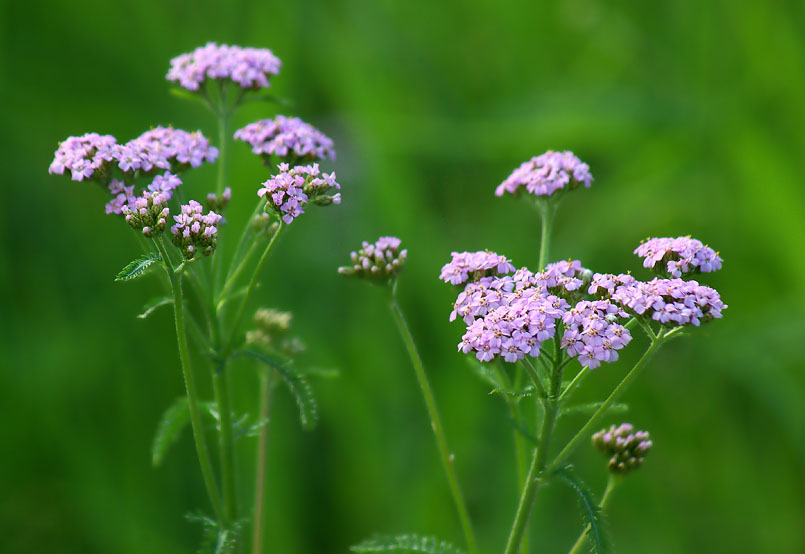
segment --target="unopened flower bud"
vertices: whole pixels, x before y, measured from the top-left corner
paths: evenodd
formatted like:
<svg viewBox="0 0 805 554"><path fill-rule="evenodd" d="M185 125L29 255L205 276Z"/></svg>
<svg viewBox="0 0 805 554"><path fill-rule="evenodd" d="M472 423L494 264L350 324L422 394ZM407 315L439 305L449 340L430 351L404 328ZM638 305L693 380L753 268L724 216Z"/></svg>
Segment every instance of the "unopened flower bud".
<svg viewBox="0 0 805 554"><path fill-rule="evenodd" d="M292 317L291 312L283 312L272 309L262 308L257 310L254 316L254 321L258 328L270 335L284 334L289 329Z"/></svg>
<svg viewBox="0 0 805 554"><path fill-rule="evenodd" d="M347 276L363 277L375 282L387 282L395 278L403 268L407 254L407 250L399 250L400 239L393 237L381 237L373 244L364 241L359 251L350 253L351 266L343 266L338 269L339 274Z"/></svg>
<svg viewBox="0 0 805 554"><path fill-rule="evenodd" d="M592 440L594 447L605 456L609 457L607 467L610 472L620 474L625 474L639 467L643 462L652 445L648 431L634 431L632 424L624 423L619 426L612 425L609 429L604 429L594 434Z"/></svg>

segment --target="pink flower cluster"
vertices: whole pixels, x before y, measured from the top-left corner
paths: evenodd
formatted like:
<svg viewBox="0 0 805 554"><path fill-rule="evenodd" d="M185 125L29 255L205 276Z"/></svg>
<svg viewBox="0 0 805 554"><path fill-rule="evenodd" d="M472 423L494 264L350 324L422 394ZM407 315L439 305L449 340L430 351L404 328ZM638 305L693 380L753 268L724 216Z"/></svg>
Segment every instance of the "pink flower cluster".
<svg viewBox="0 0 805 554"><path fill-rule="evenodd" d="M716 251L699 241L688 236L672 238L652 238L645 241L635 249L634 254L644 258L643 266L659 272L667 271L671 276L679 278L683 275L697 272L702 273L716 271L722 268L722 260ZM656 267L659 261L661 266Z"/></svg>
<svg viewBox="0 0 805 554"><path fill-rule="evenodd" d="M502 275L514 272L515 269L510 260L493 252L485 251L475 252L451 252L452 260L443 266L439 278L445 282L457 285L464 283L469 279L476 280L484 276L497 275Z"/></svg>
<svg viewBox="0 0 805 554"><path fill-rule="evenodd" d="M111 201L106 204L105 210L107 214L125 214L125 210L134 208L136 198L134 194L134 186L126 186L124 182L113 178L108 187L109 191L114 197ZM151 184L148 185L147 191L154 193L159 193L163 195L166 202L172 198L173 191L181 185L182 181L175 175L169 172L155 176ZM143 194L147 194L145 190Z"/></svg>
<svg viewBox="0 0 805 554"><path fill-rule="evenodd" d="M214 162L218 155L218 150L210 145L209 140L198 131L192 133L183 130L160 126L147 131L138 137L124 144L118 144L113 136L90 133L77 137L69 137L59 145L49 169L49 174L64 174L66 169L70 173L72 180L79 181L94 179L103 183L112 176L112 171L116 166L127 178L133 178L137 174L149 174L155 170L168 170L179 171L191 167L195 168L206 162Z"/></svg>
<svg viewBox="0 0 805 554"><path fill-rule="evenodd" d="M560 190L572 190L582 185L589 188L593 179L587 164L583 162L570 151L560 152L549 151L526 162L518 168L502 183L497 187L495 194L501 197L504 193L517 194L522 189L531 194L538 196L549 196Z"/></svg>
<svg viewBox="0 0 805 554"><path fill-rule="evenodd" d="M258 196L267 198L266 210L273 210L287 225L304 212L304 206L311 201L321 205L340 204L341 198L340 193L330 194L331 192L340 190L340 186L335 179L335 173L326 174L320 171L318 164L307 165L290 168L288 163L283 163L278 166L280 172L263 183L263 187L258 192Z"/></svg>
<svg viewBox="0 0 805 554"><path fill-rule="evenodd" d="M387 282L397 276L403 269L407 256L407 249L400 249L401 242L399 238L390 236L379 238L375 243L363 242L361 250L350 252L351 265L339 267L338 271L340 275L360 277L380 282Z"/></svg>
<svg viewBox="0 0 805 554"><path fill-rule="evenodd" d="M189 204L181 206L181 214L174 216L175 224L170 228L174 245L181 249L186 259L192 259L200 251L205 257L213 253L217 243L218 224L223 217L212 211L204 215L202 205L194 200L190 200Z"/></svg>
<svg viewBox="0 0 805 554"><path fill-rule="evenodd" d="M636 281L629 285L619 286L612 295L612 300L637 315L648 317L664 325L682 326L687 325L698 326L702 323L722 317L722 310L728 308L722 301L718 292L693 280L655 278L648 282Z"/></svg>
<svg viewBox="0 0 805 554"><path fill-rule="evenodd" d="M594 369L600 366L601 362L615 362L618 358L617 351L623 348L630 342L632 337L627 329L616 321L627 316L620 307L607 300L581 301L572 308L564 313L562 317L565 329L562 339L562 347L570 357L577 357L580 364L585 365L590 369Z"/></svg>
<svg viewBox="0 0 805 554"><path fill-rule="evenodd" d="M154 192L144 191L143 195L135 199L128 204L122 207L121 212L125 217L126 222L133 228L141 231L145 237L150 238L157 234L162 233L166 229L169 212L167 204L169 197L167 193L163 192Z"/></svg>
<svg viewBox="0 0 805 554"><path fill-rule="evenodd" d="M166 77L169 81L178 83L182 87L191 91L198 91L201 85L206 79L221 80L230 80L245 89L256 89L270 87L269 76L278 74L282 63L269 49L245 48L237 46L221 45L211 42L191 52L179 55L171 60L171 66Z"/></svg>
<svg viewBox="0 0 805 554"><path fill-rule="evenodd" d="M313 161L314 160L335 159L334 142L316 128L296 117L288 117L279 115L274 118L261 120L247 125L235 132L234 138L246 142L251 145L253 153L269 158L272 154L281 157L291 156L301 159Z"/></svg>

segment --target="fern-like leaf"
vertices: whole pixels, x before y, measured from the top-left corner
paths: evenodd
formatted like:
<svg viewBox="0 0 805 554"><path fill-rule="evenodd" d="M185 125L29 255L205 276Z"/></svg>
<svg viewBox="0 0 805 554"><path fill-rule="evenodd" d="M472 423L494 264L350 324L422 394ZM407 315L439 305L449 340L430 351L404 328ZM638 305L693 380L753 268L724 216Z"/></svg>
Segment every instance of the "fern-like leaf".
<svg viewBox="0 0 805 554"><path fill-rule="evenodd" d="M189 423L190 415L187 398L179 397L163 414L157 428L152 444L152 463L155 467L160 465L169 447L177 441L183 430Z"/></svg>
<svg viewBox="0 0 805 554"><path fill-rule="evenodd" d="M519 400L520 398L529 397L533 395L535 390L533 386L528 386L521 391L507 390L498 388L494 389L489 392L490 395L495 394L500 394L512 397Z"/></svg>
<svg viewBox="0 0 805 554"><path fill-rule="evenodd" d="M562 415L591 415L600 408L603 403L601 402L597 402L593 403L583 404L564 407L561 411ZM606 413L618 414L627 412L629 408L627 404L621 403L613 403L606 411Z"/></svg>
<svg viewBox="0 0 805 554"><path fill-rule="evenodd" d="M137 318L144 319L151 315L155 310L162 306L168 305L173 303L173 298L169 297L161 297L153 299L146 304L143 309L143 312L138 315L137 314Z"/></svg>
<svg viewBox="0 0 805 554"><path fill-rule="evenodd" d="M146 274L152 268L153 264L161 261L161 255L157 252L151 252L140 257L132 261L123 268L116 276L115 281L129 281L140 277Z"/></svg>
<svg viewBox="0 0 805 554"><path fill-rule="evenodd" d="M593 554L607 554L613 552L605 520L600 508L591 491L576 473L572 465L567 465L557 470L554 475L571 487L577 495L583 523Z"/></svg>
<svg viewBox="0 0 805 554"><path fill-rule="evenodd" d="M376 535L357 544L350 547L350 551L359 553L382 552L420 552L428 554L464 554L462 551L447 541L443 541L433 537L414 534L403 534L394 536Z"/></svg>

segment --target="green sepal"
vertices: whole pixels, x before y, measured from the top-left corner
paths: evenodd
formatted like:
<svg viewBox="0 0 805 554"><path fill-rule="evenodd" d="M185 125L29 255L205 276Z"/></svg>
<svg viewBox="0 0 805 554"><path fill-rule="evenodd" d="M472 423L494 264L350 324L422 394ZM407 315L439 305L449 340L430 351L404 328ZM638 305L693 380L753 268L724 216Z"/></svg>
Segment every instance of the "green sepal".
<svg viewBox="0 0 805 554"><path fill-rule="evenodd" d="M404 534L395 536L383 535L376 535L350 547L350 551L359 553L378 552L420 552L428 554L464 554L464 552L448 542L429 536L423 536L415 534Z"/></svg>
<svg viewBox="0 0 805 554"><path fill-rule="evenodd" d="M190 420L190 414L188 401L186 397L180 397L165 411L160 419L152 444L152 464L156 467L160 465L167 451L172 444L176 442L184 429L188 424Z"/></svg>
<svg viewBox="0 0 805 554"><path fill-rule="evenodd" d="M604 516L592 492L576 473L572 465L567 465L555 471L553 475L570 487L577 495L583 525L593 553L598 554L607 554L613 552Z"/></svg>
<svg viewBox="0 0 805 554"><path fill-rule="evenodd" d="M116 276L115 281L129 281L140 277L144 275L152 269L154 264L161 261L161 255L157 252L151 252L140 257L132 261L123 268Z"/></svg>

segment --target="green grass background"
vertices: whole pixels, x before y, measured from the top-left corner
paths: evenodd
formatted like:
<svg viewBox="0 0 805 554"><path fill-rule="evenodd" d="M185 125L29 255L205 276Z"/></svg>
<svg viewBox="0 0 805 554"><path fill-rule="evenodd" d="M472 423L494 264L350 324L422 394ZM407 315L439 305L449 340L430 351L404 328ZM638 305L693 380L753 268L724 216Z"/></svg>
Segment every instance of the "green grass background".
<svg viewBox="0 0 805 554"><path fill-rule="evenodd" d="M272 422L266 536L271 553L337 553L373 532L422 532L462 542L416 383L380 293L337 276L335 269L361 240L387 234L400 235L410 254L399 292L432 379L483 552L501 552L516 505L513 451L504 404L473 376L454 349L462 330L446 321L454 292L436 279L451 250L492 248L522 265L536 265L539 225L533 207L493 196L494 187L520 162L547 149L572 149L593 168L594 186L567 197L556 223L553 258L577 258L596 271L645 273L631 251L646 236L694 235L722 251L724 270L706 278L730 306L725 318L663 348L627 396L630 420L653 434L655 447L645 466L617 492L610 513L614 541L620 553L796 553L805 551L805 294L805 193L803 189L805 101L805 8L801 2L678 1L458 2L357 0L324 2L3 2L0 6L0 75L3 189L0 246L0 551L7 553L192 553L201 531L182 514L207 505L189 433L157 470L150 466L149 443L161 412L183 389L169 309L141 322L133 317L158 290L156 279L119 284L112 277L138 250L128 227L103 213L104 194L93 186L46 174L59 139L93 130L126 140L159 123L216 134L210 115L170 95L164 75L171 57L211 40L271 48L284 63L271 91L295 102L290 110L335 138L339 157L332 165L344 190L341 207L309 210L283 237L262 282L259 302L295 312L294 328L309 346L307 363L341 369L340 379L317 384L322 422L312 433L302 433L292 401L281 392ZM565 552L581 529L571 493L557 484L542 491L529 529L544 552ZM244 218L266 170L243 144L234 147L231 220ZM646 346L637 339L617 364L600 368L586 383L587 398L603 397ZM571 459L593 488L604 489L603 464L589 447ZM235 367L237 404L254 413L254 376L246 364ZM240 444L241 499L251 498L253 443ZM188 173L187 188L200 196L213 188L214 166ZM253 105L239 114L238 125L273 114L271 105ZM558 431L566 438L583 422L567 419Z"/></svg>

